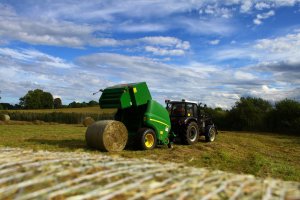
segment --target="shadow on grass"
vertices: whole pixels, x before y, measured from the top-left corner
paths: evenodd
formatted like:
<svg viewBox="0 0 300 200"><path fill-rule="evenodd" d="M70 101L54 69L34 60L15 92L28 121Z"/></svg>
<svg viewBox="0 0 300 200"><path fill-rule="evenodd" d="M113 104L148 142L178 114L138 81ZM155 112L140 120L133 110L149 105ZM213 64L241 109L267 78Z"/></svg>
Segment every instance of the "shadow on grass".
<svg viewBox="0 0 300 200"><path fill-rule="evenodd" d="M43 145L48 145L55 146L59 148L66 148L71 150L82 149L87 149L87 148L86 144L84 140L77 139L61 140L43 139L30 139L26 140L26 141L31 143Z"/></svg>

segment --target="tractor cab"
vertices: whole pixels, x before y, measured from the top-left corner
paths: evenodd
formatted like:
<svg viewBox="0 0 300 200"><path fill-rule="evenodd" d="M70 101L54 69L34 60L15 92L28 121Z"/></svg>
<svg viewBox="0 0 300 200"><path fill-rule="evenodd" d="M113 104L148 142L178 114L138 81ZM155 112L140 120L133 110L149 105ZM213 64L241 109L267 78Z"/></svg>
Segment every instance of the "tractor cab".
<svg viewBox="0 0 300 200"><path fill-rule="evenodd" d="M217 130L212 121L211 117L208 117L204 112L206 105L202 106L192 101L187 101L183 99L182 101L175 101L167 100L165 101L166 105L166 109L168 110L170 117L172 130L175 135L185 144L192 144L196 143L201 135L205 135L206 141L211 142L216 138Z"/></svg>

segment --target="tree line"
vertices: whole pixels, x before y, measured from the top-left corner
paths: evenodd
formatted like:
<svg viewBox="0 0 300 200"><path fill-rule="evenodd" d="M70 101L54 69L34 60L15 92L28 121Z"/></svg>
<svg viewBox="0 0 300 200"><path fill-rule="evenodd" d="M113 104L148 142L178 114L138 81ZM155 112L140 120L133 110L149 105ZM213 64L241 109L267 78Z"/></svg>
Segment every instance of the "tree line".
<svg viewBox="0 0 300 200"><path fill-rule="evenodd" d="M33 90L29 90L24 96L19 99L19 104L11 105L13 104L5 103L0 103L0 110L5 110L26 109L45 109L72 108L76 108L92 106L97 106L98 102L91 100L93 101L87 102L76 102L74 101L67 105L63 105L61 99L59 98L53 98L53 95L49 92L44 91L40 89L37 89Z"/></svg>
<svg viewBox="0 0 300 200"><path fill-rule="evenodd" d="M261 98L247 97L241 97L230 110L224 110L220 108L205 108L207 113L212 116L217 126L222 130L254 131L281 132L291 133L295 133L300 135L300 103L297 101L289 99L285 99L277 102L273 105L268 101Z"/></svg>

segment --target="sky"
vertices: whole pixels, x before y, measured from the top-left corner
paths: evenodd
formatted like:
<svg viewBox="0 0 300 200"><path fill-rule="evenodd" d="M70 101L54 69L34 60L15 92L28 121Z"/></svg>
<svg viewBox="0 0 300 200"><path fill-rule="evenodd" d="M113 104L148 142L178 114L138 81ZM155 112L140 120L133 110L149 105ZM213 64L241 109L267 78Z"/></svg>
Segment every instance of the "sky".
<svg viewBox="0 0 300 200"><path fill-rule="evenodd" d="M0 60L1 102L15 103L30 90L39 89L52 93L55 98L61 98L64 105L74 101L81 101L99 100L100 93L94 96L91 94L102 88L119 84L146 81L153 98L162 103L167 99L177 100L184 99L202 102L209 106L230 109L239 98L248 96L261 98L274 102L287 98L300 101L300 0L270 0L266 1L248 0L134 0L95 0L91 1L77 0L0 0Z"/></svg>

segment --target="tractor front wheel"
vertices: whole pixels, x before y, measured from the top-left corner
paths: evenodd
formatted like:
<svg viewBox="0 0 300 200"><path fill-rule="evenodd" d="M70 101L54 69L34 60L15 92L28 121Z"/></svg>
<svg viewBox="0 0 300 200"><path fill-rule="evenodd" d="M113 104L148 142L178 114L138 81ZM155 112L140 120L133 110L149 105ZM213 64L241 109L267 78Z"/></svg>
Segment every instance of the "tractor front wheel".
<svg viewBox="0 0 300 200"><path fill-rule="evenodd" d="M155 131L149 128L140 128L138 131L138 135L140 136L139 143L140 141L140 146L142 150L150 150L155 148L157 141Z"/></svg>
<svg viewBox="0 0 300 200"><path fill-rule="evenodd" d="M198 143L199 135L199 131L198 126L196 122L190 122L187 127L185 132L183 136L183 143L186 144L187 144L191 145L196 143L197 141Z"/></svg>
<svg viewBox="0 0 300 200"><path fill-rule="evenodd" d="M213 142L215 140L216 136L216 134L217 132L215 127L212 126L210 127L209 128L205 135L206 142Z"/></svg>

